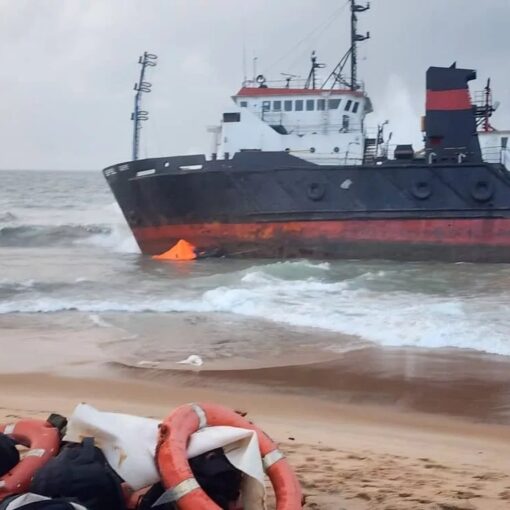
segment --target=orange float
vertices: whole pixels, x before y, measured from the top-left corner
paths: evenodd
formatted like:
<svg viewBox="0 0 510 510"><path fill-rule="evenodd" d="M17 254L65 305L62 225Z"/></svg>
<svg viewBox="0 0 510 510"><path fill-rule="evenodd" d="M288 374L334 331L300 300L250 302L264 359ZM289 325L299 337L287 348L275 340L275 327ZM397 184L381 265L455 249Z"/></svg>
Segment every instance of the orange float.
<svg viewBox="0 0 510 510"><path fill-rule="evenodd" d="M197 259L197 250L195 246L185 240L181 239L171 248L167 251L159 255L155 255L151 258L157 260L189 261Z"/></svg>
<svg viewBox="0 0 510 510"><path fill-rule="evenodd" d="M275 492L278 510L300 510L302 506L302 494L300 484L290 466L271 438L256 426L232 410L215 404L189 404L178 407L160 424L159 439L156 451L156 459L162 482L166 490L164 497L165 502L175 502L180 510L222 510L207 495L201 488L193 475L187 459L187 446L191 434L207 426L229 426L249 429L256 432L265 471L270 479Z"/></svg>
<svg viewBox="0 0 510 510"><path fill-rule="evenodd" d="M47 421L31 419L25 419L12 424L0 425L0 432L12 438L18 443L29 448L19 463L9 472L0 478L0 501L9 496L15 494L27 492L32 479L36 471L41 467L52 457L58 453L60 444L60 430Z"/></svg>

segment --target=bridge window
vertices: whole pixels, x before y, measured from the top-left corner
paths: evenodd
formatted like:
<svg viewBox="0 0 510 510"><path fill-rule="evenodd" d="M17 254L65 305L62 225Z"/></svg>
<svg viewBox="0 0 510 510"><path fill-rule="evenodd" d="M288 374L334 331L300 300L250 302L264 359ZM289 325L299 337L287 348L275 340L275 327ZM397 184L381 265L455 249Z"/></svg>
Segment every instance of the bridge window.
<svg viewBox="0 0 510 510"><path fill-rule="evenodd" d="M281 111L282 107L282 101L278 100L279 101L273 101L273 111Z"/></svg>
<svg viewBox="0 0 510 510"><path fill-rule="evenodd" d="M306 100L306 110L308 111L312 111L314 110L314 106L315 100L311 99L313 100Z"/></svg>
<svg viewBox="0 0 510 510"><path fill-rule="evenodd" d="M263 112L267 112L270 111L271 102L269 101L263 101L262 106L262 108Z"/></svg>
<svg viewBox="0 0 510 510"><path fill-rule="evenodd" d="M240 122L241 118L241 113L239 112L234 112L232 113L223 113L223 122L227 123L234 122Z"/></svg>
<svg viewBox="0 0 510 510"><path fill-rule="evenodd" d="M245 108L249 105L248 104L247 101L241 101L240 103L240 107Z"/></svg>
<svg viewBox="0 0 510 510"><path fill-rule="evenodd" d="M349 111L352 104L352 100L348 100L345 107L345 111Z"/></svg>
<svg viewBox="0 0 510 510"><path fill-rule="evenodd" d="M284 103L284 110L287 111L292 111L292 101L290 100L285 100Z"/></svg>
<svg viewBox="0 0 510 510"><path fill-rule="evenodd" d="M358 102L354 102L354 104L352 110L353 113L357 113L359 106L360 103Z"/></svg>
<svg viewBox="0 0 510 510"><path fill-rule="evenodd" d="M324 99L318 99L317 102L317 110L321 111L325 110L326 100Z"/></svg>
<svg viewBox="0 0 510 510"><path fill-rule="evenodd" d="M334 109L338 109L341 101L341 99L329 99L328 102L328 109L332 110Z"/></svg>
<svg viewBox="0 0 510 510"><path fill-rule="evenodd" d="M303 111L303 108L304 104L303 100L296 100L295 103L295 111Z"/></svg>
<svg viewBox="0 0 510 510"><path fill-rule="evenodd" d="M508 143L509 137L502 137L501 140L501 148L503 149L507 149L508 145Z"/></svg>

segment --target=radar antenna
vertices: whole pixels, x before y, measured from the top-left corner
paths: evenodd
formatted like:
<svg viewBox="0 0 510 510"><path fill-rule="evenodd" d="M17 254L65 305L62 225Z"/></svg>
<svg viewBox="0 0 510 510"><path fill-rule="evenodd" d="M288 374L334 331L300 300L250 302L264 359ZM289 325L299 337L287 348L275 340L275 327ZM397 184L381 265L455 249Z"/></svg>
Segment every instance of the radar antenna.
<svg viewBox="0 0 510 510"><path fill-rule="evenodd" d="M475 116L477 120L477 128L482 130L484 132L491 132L495 130L489 121L499 105L497 102L493 104L491 82L490 78L489 78L485 87L484 90L475 94Z"/></svg>
<svg viewBox="0 0 510 510"><path fill-rule="evenodd" d="M285 77L285 79L286 83L285 88L290 88L290 84L292 79L295 78L299 78L299 75L290 74L286 73L280 73L281 75Z"/></svg>
<svg viewBox="0 0 510 510"><path fill-rule="evenodd" d="M142 93L147 93L151 92L152 83L145 81L145 74L146 68L156 66L157 55L146 52L144 52L143 56L139 57L138 63L142 65L139 80L136 84L135 82L134 90L136 91L134 103L134 111L131 115L131 119L134 123L132 150L132 160L138 160L140 136L141 122L148 120L148 111L141 109L141 101Z"/></svg>

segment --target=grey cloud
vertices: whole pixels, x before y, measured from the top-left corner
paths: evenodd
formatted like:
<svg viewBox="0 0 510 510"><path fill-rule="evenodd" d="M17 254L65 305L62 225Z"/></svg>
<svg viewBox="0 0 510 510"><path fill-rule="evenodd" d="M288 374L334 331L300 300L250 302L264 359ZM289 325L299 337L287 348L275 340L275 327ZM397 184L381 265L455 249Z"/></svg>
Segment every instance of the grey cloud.
<svg viewBox="0 0 510 510"><path fill-rule="evenodd" d="M334 66L349 45L349 13L344 0L79 0L0 0L0 168L99 168L130 158L132 87L138 73L137 56L145 49L159 54L159 66L149 72L154 92L144 98L152 116L143 129L142 150L152 156L208 150L211 142L205 126L217 123L222 109L241 84L244 46L249 66L253 55L259 56L259 71L278 79L280 71L306 75L311 49L316 49L321 60ZM483 88L485 77L492 76L496 98L503 103L493 122L501 128L510 127L510 73L508 69L510 6L509 0L487 0L483 3L464 0L373 0L371 12L360 17L360 30L370 30L372 38L360 48L360 73L377 109L370 121L389 119L397 140L419 142L419 117L424 111L424 72L429 65L448 65L455 60L462 66L477 68L480 78L474 88Z"/></svg>

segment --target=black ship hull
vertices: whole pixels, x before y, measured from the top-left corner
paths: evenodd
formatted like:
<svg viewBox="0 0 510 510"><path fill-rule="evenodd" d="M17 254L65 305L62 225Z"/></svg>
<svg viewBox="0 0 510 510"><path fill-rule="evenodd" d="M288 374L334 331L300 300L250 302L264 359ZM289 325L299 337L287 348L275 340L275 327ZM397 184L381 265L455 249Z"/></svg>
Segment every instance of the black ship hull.
<svg viewBox="0 0 510 510"><path fill-rule="evenodd" d="M477 114L487 115L489 104L480 110L471 103L468 82L476 77L475 70L448 68L431 67L427 72L427 87L424 159L417 158L412 149L396 151L394 160L381 160L359 166L331 166L317 165L283 152L239 151L231 158L207 161L203 155L134 161L105 169L104 173L143 253L160 254L170 249L182 238L203 252L236 256L259 257L380 258L415 260L434 259L461 261L510 261L510 174L503 165L483 162L477 131Z"/></svg>
<svg viewBox="0 0 510 510"><path fill-rule="evenodd" d="M315 165L285 153L242 152L230 160L206 161L205 156L195 156L149 159L126 163L105 169L104 174L143 253L153 255L166 251L183 238L204 252L241 257L383 258L405 260L433 259L459 261L510 262L510 175L502 165L483 163L436 163L395 161L373 166L333 167Z"/></svg>

